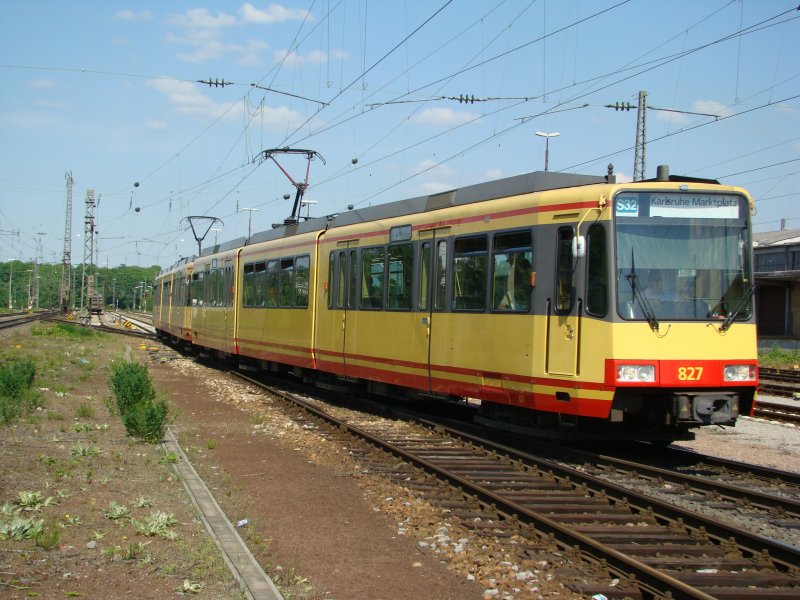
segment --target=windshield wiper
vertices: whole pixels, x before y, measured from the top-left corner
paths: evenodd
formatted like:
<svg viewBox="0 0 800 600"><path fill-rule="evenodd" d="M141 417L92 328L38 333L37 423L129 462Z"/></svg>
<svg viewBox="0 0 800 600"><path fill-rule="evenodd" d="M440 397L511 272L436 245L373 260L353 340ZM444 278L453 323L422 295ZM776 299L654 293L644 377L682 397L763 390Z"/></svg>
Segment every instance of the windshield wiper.
<svg viewBox="0 0 800 600"><path fill-rule="evenodd" d="M640 308L642 313L652 330L658 332L659 328L659 323L642 287L637 282L637 276L635 270L635 262L632 248L632 255L631 270L629 274L625 276L631 286L632 294Z"/></svg>
<svg viewBox="0 0 800 600"><path fill-rule="evenodd" d="M725 318L719 329L720 332L724 332L728 329L739 314L745 307L756 290L756 284L751 284L740 299L733 310Z"/></svg>

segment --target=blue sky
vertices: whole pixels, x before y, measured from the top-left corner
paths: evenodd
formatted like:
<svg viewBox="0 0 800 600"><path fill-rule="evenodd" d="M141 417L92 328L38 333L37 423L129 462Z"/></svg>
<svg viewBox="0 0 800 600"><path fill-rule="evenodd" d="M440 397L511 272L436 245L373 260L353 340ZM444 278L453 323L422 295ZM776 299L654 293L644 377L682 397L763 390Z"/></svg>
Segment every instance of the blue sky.
<svg viewBox="0 0 800 600"><path fill-rule="evenodd" d="M250 217L254 233L284 220L291 210L294 186L274 162L259 160L263 150L286 147L317 151L321 157L311 162L304 213L318 216L543 169L546 141L535 132L559 132L550 142L550 170L604 175L609 162L622 177L632 177L637 114L604 107L619 101L636 104L640 89L648 91L646 177L654 177L657 164L669 164L672 173L715 178L748 188L757 200L756 232L800 225L800 15L796 0L671 1L629 0L508 0L500 3L475 0L320 0L268 2L43 1L0 0L4 34L0 39L0 261L35 258L39 244L43 262L62 262L67 171L73 176L72 263L82 261L86 190L95 193L99 264L168 265L198 249L184 218L201 214L219 218L205 245L246 235ZM305 180L307 162L302 155L275 155L294 181ZM210 86L197 81L224 80L226 85Z"/></svg>

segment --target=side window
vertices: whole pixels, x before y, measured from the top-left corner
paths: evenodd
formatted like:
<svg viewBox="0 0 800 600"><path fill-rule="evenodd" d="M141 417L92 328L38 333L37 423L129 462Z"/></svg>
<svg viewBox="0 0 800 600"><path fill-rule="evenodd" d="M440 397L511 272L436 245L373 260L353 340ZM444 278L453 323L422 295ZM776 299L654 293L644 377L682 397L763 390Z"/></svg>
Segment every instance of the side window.
<svg viewBox="0 0 800 600"><path fill-rule="evenodd" d="M294 271L294 257L290 258L282 258L280 261L280 280L279 307L291 307L293 303Z"/></svg>
<svg viewBox="0 0 800 600"><path fill-rule="evenodd" d="M453 310L484 310L486 306L486 288L488 252L486 236L479 236L475 237L455 239L453 259Z"/></svg>
<svg viewBox="0 0 800 600"><path fill-rule="evenodd" d="M243 307L253 307L255 304L255 286L254 267L254 263L249 263L244 265L243 270Z"/></svg>
<svg viewBox="0 0 800 600"><path fill-rule="evenodd" d="M599 224L593 224L588 228L587 271L586 311L590 314L603 317L608 312L608 252L605 228Z"/></svg>
<svg viewBox="0 0 800 600"><path fill-rule="evenodd" d="M252 277L253 279L253 293L251 306L256 307L265 307L266 291L266 261L261 261L254 264Z"/></svg>
<svg viewBox="0 0 800 600"><path fill-rule="evenodd" d="M530 231L504 233L495 235L493 247L493 266L492 287L493 309L501 311L528 312L531 304L532 240Z"/></svg>
<svg viewBox="0 0 800 600"><path fill-rule="evenodd" d="M183 283L185 289L184 293L185 299L185 306L192 306L192 291L191 287L192 281L191 277L186 277Z"/></svg>
<svg viewBox="0 0 800 600"><path fill-rule="evenodd" d="M206 293L205 295L206 305L212 307L216 306L215 302L216 300L216 279L217 281L216 273L216 269L206 269Z"/></svg>
<svg viewBox="0 0 800 600"><path fill-rule="evenodd" d="M444 240L438 242L434 278L435 289L434 290L434 309L438 311L442 311L446 309L447 262L448 261L447 242Z"/></svg>
<svg viewBox="0 0 800 600"><path fill-rule="evenodd" d="M413 262L414 256L412 243L398 245L390 246L388 252L388 286L387 309L412 309Z"/></svg>
<svg viewBox="0 0 800 600"><path fill-rule="evenodd" d="M204 299L204 289L203 272L201 272L192 274L192 304L198 306L202 306Z"/></svg>
<svg viewBox="0 0 800 600"><path fill-rule="evenodd" d="M420 244L419 264L420 282L418 304L419 310L424 311L429 311L429 304L431 284L432 277L430 272L431 256L431 242L425 241Z"/></svg>
<svg viewBox="0 0 800 600"><path fill-rule="evenodd" d="M268 261L266 264L265 278L266 286L266 307L278 307L279 287L280 279L279 264L278 260L273 259Z"/></svg>
<svg viewBox="0 0 800 600"><path fill-rule="evenodd" d="M309 284L309 277L310 257L307 255L295 258L295 297L294 306L304 308L308 306Z"/></svg>
<svg viewBox="0 0 800 600"><path fill-rule="evenodd" d="M366 248L361 251L361 257L362 263L361 267L362 279L360 299L360 308L382 309L383 305L383 292L385 276L384 257L384 248L380 247L378 248Z"/></svg>
<svg viewBox="0 0 800 600"><path fill-rule="evenodd" d="M555 310L560 313L567 313L572 309L574 293L573 280L573 267L572 240L574 236L574 230L570 227L565 227L558 230L557 247L556 283L555 296Z"/></svg>

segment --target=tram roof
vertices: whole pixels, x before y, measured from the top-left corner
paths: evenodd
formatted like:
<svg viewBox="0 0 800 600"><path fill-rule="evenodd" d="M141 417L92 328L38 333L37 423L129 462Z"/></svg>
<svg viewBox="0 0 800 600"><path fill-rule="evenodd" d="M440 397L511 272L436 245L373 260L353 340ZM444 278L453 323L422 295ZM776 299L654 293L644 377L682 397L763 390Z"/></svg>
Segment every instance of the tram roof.
<svg viewBox="0 0 800 600"><path fill-rule="evenodd" d="M538 171L458 188L440 193L416 197L352 210L287 225L281 224L270 230L255 233L246 241L247 245L292 236L303 233L335 228L365 222L384 219L523 194L548 190L604 183L606 177L587 175ZM229 242L214 249L210 248L203 255L219 252L235 247ZM240 239L238 245L244 245Z"/></svg>

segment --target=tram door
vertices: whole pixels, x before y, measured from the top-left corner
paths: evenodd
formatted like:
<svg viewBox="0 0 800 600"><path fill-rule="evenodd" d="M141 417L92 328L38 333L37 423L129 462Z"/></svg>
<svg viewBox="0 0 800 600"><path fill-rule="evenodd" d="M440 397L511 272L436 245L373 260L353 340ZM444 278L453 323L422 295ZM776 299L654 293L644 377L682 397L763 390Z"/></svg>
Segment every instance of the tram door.
<svg viewBox="0 0 800 600"><path fill-rule="evenodd" d="M333 366L332 370L339 375L347 377L347 357L346 353L348 329L352 330L348 323L348 314L353 315L356 304L358 276L357 271L357 240L339 243L331 258L333 267L331 271L331 291L333 296L328 300L332 318L330 335L331 343L330 347L336 349L339 358L333 360L339 364Z"/></svg>
<svg viewBox="0 0 800 600"><path fill-rule="evenodd" d="M419 270L420 278L418 305L419 310L415 338L415 343L427 367L426 371L427 381L425 387L428 391L436 391L431 372L431 367L434 344L434 335L442 336L444 323L436 322L442 317L446 307L447 257L447 241L445 237L450 227L420 232Z"/></svg>
<svg viewBox="0 0 800 600"><path fill-rule="evenodd" d="M221 272L222 287L220 302L224 308L224 345L225 351L232 353L237 353L236 346L234 326L234 308L235 304L234 291L234 271L233 260L229 259L225 259L223 268Z"/></svg>
<svg viewBox="0 0 800 600"><path fill-rule="evenodd" d="M578 308L576 301L575 284L577 273L572 248L574 233L573 227L563 227L558 230L556 242L556 255L557 259L554 290L547 303L547 350L545 372L556 375L575 375L576 371L579 336Z"/></svg>

